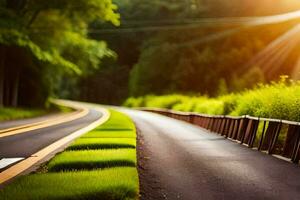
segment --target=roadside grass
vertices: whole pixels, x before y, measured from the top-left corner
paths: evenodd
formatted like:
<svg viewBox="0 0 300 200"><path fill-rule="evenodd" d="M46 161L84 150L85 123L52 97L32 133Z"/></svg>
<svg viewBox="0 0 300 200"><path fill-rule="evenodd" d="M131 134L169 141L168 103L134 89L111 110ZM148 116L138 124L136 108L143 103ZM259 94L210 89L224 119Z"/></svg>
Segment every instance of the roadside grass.
<svg viewBox="0 0 300 200"><path fill-rule="evenodd" d="M47 164L48 171L52 172L65 171L88 170L103 168L115 167L120 166L129 166L136 167L136 153L135 149L110 149L108 150L94 150L72 151L67 151L60 154L50 161L48 165Z"/></svg>
<svg viewBox="0 0 300 200"><path fill-rule="evenodd" d="M47 113L47 111L40 109L34 109L16 108L10 108L6 107L4 108L0 108L0 121L4 121L8 120L19 119L30 118L43 115Z"/></svg>
<svg viewBox="0 0 300 200"><path fill-rule="evenodd" d="M57 112L66 113L73 111L73 109L65 106L59 105L53 103L49 103L49 104L45 109L39 108L41 109L35 108L20 108L6 107L0 108L0 121L14 120L19 119L31 118L41 116L49 113L53 113Z"/></svg>
<svg viewBox="0 0 300 200"><path fill-rule="evenodd" d="M108 121L94 130L84 135L76 140L63 152L57 155L52 159L37 173L20 177L17 180L0 190L0 199L7 200L15 199L34 200L46 199L57 200L97 199L106 200L133 200L138 199L139 189L138 173L136 167L136 132L134 124L128 116L114 110L110 110L111 115Z"/></svg>
<svg viewBox="0 0 300 200"><path fill-rule="evenodd" d="M119 148L117 149L124 148L133 148L133 150L136 146L136 139L134 138L82 138L78 139L70 145L67 149L68 150L87 150L106 149L114 149Z"/></svg>
<svg viewBox="0 0 300 200"><path fill-rule="evenodd" d="M26 200L39 200L43 199L60 200L66 199L71 200L93 200L97 199L106 200L106 199L115 200L136 199L138 188L138 178L135 167L119 167L104 170L84 171L73 172L55 173L36 174L22 177L17 181L1 190L0 191L0 200L11 200L15 199Z"/></svg>
<svg viewBox="0 0 300 200"><path fill-rule="evenodd" d="M136 137L134 132L132 131L127 131L119 130L121 131L111 130L113 131L105 130L96 130L92 131L83 136L82 138L134 138Z"/></svg>
<svg viewBox="0 0 300 200"><path fill-rule="evenodd" d="M172 95L156 96L152 95L134 98L133 97L126 100L123 105L129 107L141 107L162 108L182 111L216 115L229 115L236 116L249 115L259 117L282 119L294 121L300 121L300 81L292 81L283 76L281 81L263 85L259 85L255 88L251 90L247 90L240 93L234 93L223 96L212 98L205 96L188 96L176 94L177 95Z"/></svg>

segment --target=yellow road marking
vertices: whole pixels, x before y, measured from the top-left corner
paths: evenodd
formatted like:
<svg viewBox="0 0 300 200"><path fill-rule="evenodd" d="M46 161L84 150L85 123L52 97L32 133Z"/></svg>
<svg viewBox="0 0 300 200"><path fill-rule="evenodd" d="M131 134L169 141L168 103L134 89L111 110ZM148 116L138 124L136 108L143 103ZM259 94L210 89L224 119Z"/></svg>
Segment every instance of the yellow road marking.
<svg viewBox="0 0 300 200"><path fill-rule="evenodd" d="M96 110L104 114L103 115L103 116L99 119L86 127L76 131L69 135L63 138L48 146L34 154L30 157L20 162L4 171L0 173L0 184L1 184L15 177L31 167L32 166L43 159L51 153L67 144L73 140L77 138L83 134L88 132L92 130L98 126L102 124L108 120L110 116L110 112L106 109L102 108L96 108Z"/></svg>
<svg viewBox="0 0 300 200"><path fill-rule="evenodd" d="M82 108L78 111L74 112L67 115L60 116L53 119L45 120L41 122L34 123L22 126L15 127L7 129L1 130L0 133L0 138L14 135L26 132L43 128L50 126L56 125L67 122L75 120L80 118L88 114L89 110L86 108Z"/></svg>

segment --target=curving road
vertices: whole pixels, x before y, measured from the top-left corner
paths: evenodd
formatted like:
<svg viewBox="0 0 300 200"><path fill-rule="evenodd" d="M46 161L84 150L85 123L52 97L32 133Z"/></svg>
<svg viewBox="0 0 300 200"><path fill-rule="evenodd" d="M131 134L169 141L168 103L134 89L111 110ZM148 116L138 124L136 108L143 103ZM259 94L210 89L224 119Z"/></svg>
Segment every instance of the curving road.
<svg viewBox="0 0 300 200"><path fill-rule="evenodd" d="M287 199L292 200L300 200L300 167L279 159L248 148L237 143L227 140L222 137L187 123L176 120L152 113L122 109L122 111L130 115L135 122L139 133L139 168L142 200L178 199L189 200L218 200L253 199L258 200L262 199L279 200Z"/></svg>
<svg viewBox="0 0 300 200"><path fill-rule="evenodd" d="M39 129L10 136L6 137L0 137L0 172L6 168L7 168L6 163L2 164L1 161L9 159L8 160L10 163L10 159L18 161L25 158L29 157L35 153L51 144L68 135L74 132L87 126L102 117L102 113L93 109L89 109L88 114L78 119L71 121ZM16 124L19 125L19 122Z"/></svg>

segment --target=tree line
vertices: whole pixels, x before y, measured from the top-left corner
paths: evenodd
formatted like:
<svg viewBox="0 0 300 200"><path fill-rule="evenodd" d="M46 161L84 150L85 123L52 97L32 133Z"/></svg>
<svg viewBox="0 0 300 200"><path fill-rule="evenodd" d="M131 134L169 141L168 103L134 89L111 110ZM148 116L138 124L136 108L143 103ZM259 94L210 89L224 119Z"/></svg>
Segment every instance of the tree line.
<svg viewBox="0 0 300 200"><path fill-rule="evenodd" d="M53 0L49 1L39 0L0 0L0 107L5 106L43 106L48 97L57 95L65 83L65 76L82 76L89 73L101 65L101 60L105 57L115 57L115 53L108 48L105 42L98 40L93 40L89 38L88 33L89 24L97 20L109 22L115 26L119 26L119 15L116 11L118 7L109 0L78 0L74 1L66 0Z"/></svg>
<svg viewBox="0 0 300 200"><path fill-rule="evenodd" d="M188 22L193 22L202 18L221 17L256 16L274 15L296 10L300 8L299 0L280 0L275 3L270 0L253 1L249 0L237 0L231 1L213 0L209 1L199 0L155 0L151 1L143 0L132 0L130 1L114 1L118 5L121 18L121 27L114 28L107 23L97 22L91 24L92 30L116 30L108 32L91 32L90 36L95 39L105 39L109 45L119 56L116 60L106 59L103 64L110 67L101 68L90 76L81 78L80 91L75 95L77 99L97 102L118 104L129 96L141 96L149 94L154 94L158 95L174 93L197 94L212 96L238 91L253 87L260 82L268 82L278 79L281 74L290 74L298 56L296 48L282 66L271 74L262 70L263 66L245 66L254 56L274 40L290 29L299 22L298 20L277 24L243 28L232 25L218 27L188 26L184 28L156 30L147 30L147 27L168 27L174 25L184 25ZM204 38L208 38L212 35L229 32L235 29L240 29L216 40L200 41Z"/></svg>
<svg viewBox="0 0 300 200"><path fill-rule="evenodd" d="M282 74L290 74L298 57L298 49L294 50L285 63L270 75L262 70L262 66L251 66L245 67L245 63L274 40L297 24L297 20L285 23L246 28L242 28L232 25L215 27L191 26L185 26L202 18L217 17L257 16L278 14L299 9L300 4L299 0L279 0L275 3L271 0L234 0L230 1L216 0L121 0L54 0L50 1L36 0L0 0L0 106L30 106L43 105L49 96L113 104L119 104L130 96L140 96L148 94L168 94L173 93L196 94L214 96L253 87L259 82L268 82L276 79ZM169 26L182 27L177 29L147 29L147 27L171 27ZM225 35L217 39L205 39L217 34Z"/></svg>

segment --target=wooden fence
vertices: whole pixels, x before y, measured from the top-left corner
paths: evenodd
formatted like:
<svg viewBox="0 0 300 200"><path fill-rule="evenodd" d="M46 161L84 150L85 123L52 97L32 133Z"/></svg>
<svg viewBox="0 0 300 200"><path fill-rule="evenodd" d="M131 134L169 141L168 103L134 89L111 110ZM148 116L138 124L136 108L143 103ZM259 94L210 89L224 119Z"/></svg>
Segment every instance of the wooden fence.
<svg viewBox="0 0 300 200"><path fill-rule="evenodd" d="M227 138L229 138L247 146L270 154L278 155L290 160L292 162L298 164L300 159L300 123L291 121L274 119L262 118L247 116L236 117L228 116L221 116L200 114L194 113L182 112L160 109L142 109L142 110L156 113L180 120L188 122L219 134Z"/></svg>

